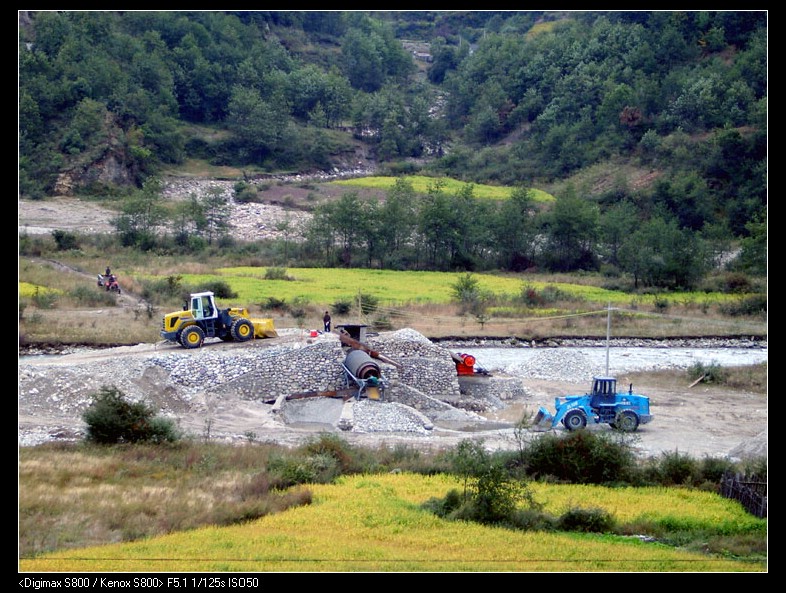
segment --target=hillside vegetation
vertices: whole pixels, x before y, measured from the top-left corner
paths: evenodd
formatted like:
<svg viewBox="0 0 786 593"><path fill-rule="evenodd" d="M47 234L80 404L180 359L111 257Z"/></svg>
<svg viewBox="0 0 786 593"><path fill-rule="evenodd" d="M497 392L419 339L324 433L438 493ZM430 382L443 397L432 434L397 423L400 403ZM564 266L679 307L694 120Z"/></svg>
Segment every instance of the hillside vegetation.
<svg viewBox="0 0 786 593"><path fill-rule="evenodd" d="M197 253L226 238L221 205L229 198L254 201L268 174L372 167L404 183L388 190L384 202L360 200L350 189L339 206L316 205L317 222L309 229L307 249L291 254L305 265L451 270L606 270L630 275L638 284L691 289L722 260L750 273L766 274L767 12L722 12L469 12L165 12L21 11L20 16L20 195L27 200L62 193L121 203L117 239L125 247ZM234 196L213 194L179 209L163 203L156 177L197 163L237 179ZM511 200L482 200L478 184L497 186ZM171 234L154 231L166 219ZM437 180L423 189L423 177ZM544 204L544 191L556 199ZM454 186L452 179L473 185Z"/></svg>

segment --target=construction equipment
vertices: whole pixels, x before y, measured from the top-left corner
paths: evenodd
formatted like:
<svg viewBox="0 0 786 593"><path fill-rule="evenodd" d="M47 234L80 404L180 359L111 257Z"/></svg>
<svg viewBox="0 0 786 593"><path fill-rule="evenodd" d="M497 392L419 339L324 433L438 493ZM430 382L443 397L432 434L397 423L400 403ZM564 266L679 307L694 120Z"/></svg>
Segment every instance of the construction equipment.
<svg viewBox="0 0 786 593"><path fill-rule="evenodd" d="M246 308L234 307L218 309L213 292L192 293L181 311L164 314L161 335L164 340L180 344L186 349L200 348L206 338L217 337L224 341L244 342L257 338L272 338L278 336L271 319L251 319Z"/></svg>
<svg viewBox="0 0 786 593"><path fill-rule="evenodd" d="M348 352L343 365L347 389L353 382L357 387L356 400L365 397L372 400L382 400L386 384L379 366L365 350L353 349Z"/></svg>
<svg viewBox="0 0 786 593"><path fill-rule="evenodd" d="M654 417L650 414L649 397L633 393L631 383L628 392L617 393L617 381L614 377L601 376L593 378L592 392L582 395L570 395L555 398L556 413L553 415L541 406L533 422L535 426L554 428L561 422L568 431L584 429L588 423L597 424L604 423L621 431L630 432L637 430L639 425L651 422Z"/></svg>
<svg viewBox="0 0 786 593"><path fill-rule="evenodd" d="M476 359L472 354L456 353L451 353L451 356L455 364L458 376L474 376L478 375L483 376L490 376L490 372L478 364Z"/></svg>
<svg viewBox="0 0 786 593"><path fill-rule="evenodd" d="M339 332L339 338L342 344L350 348L362 351L375 358L400 369L403 368L401 364L388 358L377 351L372 349L362 342L351 337L347 331L340 329Z"/></svg>

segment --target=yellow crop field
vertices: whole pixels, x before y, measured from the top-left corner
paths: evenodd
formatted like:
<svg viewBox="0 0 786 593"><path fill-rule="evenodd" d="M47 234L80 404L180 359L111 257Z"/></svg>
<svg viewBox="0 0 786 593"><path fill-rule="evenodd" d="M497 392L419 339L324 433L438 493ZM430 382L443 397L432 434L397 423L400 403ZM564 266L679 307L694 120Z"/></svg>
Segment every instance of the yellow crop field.
<svg viewBox="0 0 786 593"><path fill-rule="evenodd" d="M383 474L345 477L331 485L312 485L313 503L233 527L210 527L128 543L56 552L20 561L20 571L41 572L405 572L766 572L765 564L703 555L632 537L611 535L552 532L523 532L465 522L442 520L421 507L425 501L462 487L458 479L444 475ZM707 492L666 488L614 489L600 487L535 484L530 486L536 500L543 503L547 512L559 514L568 508L605 508L621 522L638 518L736 534L766 530L766 521L749 517L739 505Z"/></svg>
<svg viewBox="0 0 786 593"><path fill-rule="evenodd" d="M472 184L448 178L439 178L423 176L405 176L400 178L410 182L416 193L426 193L438 183L442 186L443 191L447 193L456 193L468 185L472 185L474 197L482 199L504 200L509 198L514 188L509 187L478 184ZM375 176L332 181L331 184L343 186L387 190L393 187L399 177ZM530 188L535 202L551 202L555 200L554 196L542 190Z"/></svg>

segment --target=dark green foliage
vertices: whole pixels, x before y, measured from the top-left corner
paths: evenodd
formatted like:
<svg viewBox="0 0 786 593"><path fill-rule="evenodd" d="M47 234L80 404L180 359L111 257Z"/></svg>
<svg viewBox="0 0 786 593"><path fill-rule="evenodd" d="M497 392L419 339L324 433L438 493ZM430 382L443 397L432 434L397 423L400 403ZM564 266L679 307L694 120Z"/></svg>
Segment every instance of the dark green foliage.
<svg viewBox="0 0 786 593"><path fill-rule="evenodd" d="M294 279L287 275L287 271L285 268L269 267L265 270L265 274L264 278L267 280L285 280L290 281Z"/></svg>
<svg viewBox="0 0 786 593"><path fill-rule="evenodd" d="M465 440L460 443L449 457L451 464L451 471L464 479L464 490L463 499L459 507L455 506L456 493L450 493L442 508L454 507L449 514L450 518L476 521L485 524L497 524L507 522L516 511L520 502L531 499L525 483L509 471L506 466L507 456L487 453L482 442Z"/></svg>
<svg viewBox="0 0 786 593"><path fill-rule="evenodd" d="M636 465L632 448L623 440L607 431L599 432L581 430L562 435L544 434L532 442L524 453L524 461L527 473L535 478L549 478L572 483L593 484L608 484L624 482L634 476Z"/></svg>
<svg viewBox="0 0 786 593"><path fill-rule="evenodd" d="M79 247L77 236L73 233L61 230L54 230L51 234L55 241L56 245L58 251L62 251L78 249Z"/></svg>
<svg viewBox="0 0 786 593"><path fill-rule="evenodd" d="M660 475L660 483L667 486L676 485L690 485L694 484L698 474L699 467L697 461L688 455L676 451L663 453L660 459L659 467Z"/></svg>
<svg viewBox="0 0 786 593"><path fill-rule="evenodd" d="M361 312L365 315L367 315L375 312L379 305L379 299L376 295L370 294L360 293L357 298L360 305Z"/></svg>
<svg viewBox="0 0 786 593"><path fill-rule="evenodd" d="M199 291L212 291L217 299L230 299L235 298L239 295L235 291L234 292L226 281L216 280L205 284L203 289Z"/></svg>
<svg viewBox="0 0 786 593"><path fill-rule="evenodd" d="M259 304L260 308L267 310L272 310L287 311L289 307L285 299L281 299L276 297L267 297L265 302Z"/></svg>
<svg viewBox="0 0 786 593"><path fill-rule="evenodd" d="M352 300L346 299L344 300L338 300L330 305L331 310L334 315L347 315L351 310L353 305Z"/></svg>
<svg viewBox="0 0 786 593"><path fill-rule="evenodd" d="M158 443L176 441L179 437L172 421L156 416L154 410L142 402L129 402L123 393L116 388L104 386L96 393L90 406L83 414L83 419L87 425L87 440L101 444L130 443L146 441Z"/></svg>
<svg viewBox="0 0 786 593"><path fill-rule="evenodd" d="M688 368L688 375L691 380L701 379L702 382L707 383L724 383L726 380L727 373L716 361L709 364L705 364L700 362L696 362Z"/></svg>
<svg viewBox="0 0 786 593"><path fill-rule="evenodd" d="M609 171L579 188L557 191L557 205L534 209L523 196L494 204L436 191L403 207L389 199L380 205L349 199L339 208L317 208L307 247L292 255L288 243L274 261L405 269L521 271L535 267L562 271L616 269L637 287L690 288L698 284L711 262L708 243L741 242L735 269L761 276L767 272L767 11L610 12L544 13L537 11L334 12L260 11L233 12L25 11L19 29L19 190L22 198L41 199L51 194L61 173L85 172L73 178L76 194L116 195L111 186L131 188L114 223L120 246L170 253L199 253L210 247L233 247L220 194L175 213L144 186L168 164L181 162L186 156L257 173L346 167L355 141L362 143L362 151L394 175L423 173L517 187L559 185L575 172ZM431 60L425 70L428 82L415 75L416 63L400 41L410 35L430 43ZM259 194L248 174L233 187L236 202L256 201ZM634 190L629 169L649 168L655 181ZM760 301L736 308L740 315L761 314ZM103 181L104 163L118 163L114 181ZM20 253L36 252L41 245L20 240ZM701 235L723 223L721 237ZM57 249L71 249L70 237L62 236ZM534 22L554 25L529 33Z"/></svg>
<svg viewBox="0 0 786 593"><path fill-rule="evenodd" d="M723 303L720 307L722 313L727 315L738 316L756 316L766 314L767 310L767 294L760 294L741 298L735 301Z"/></svg>
<svg viewBox="0 0 786 593"><path fill-rule="evenodd" d="M590 532L597 533L606 533L610 532L614 529L615 523L613 516L603 509L599 508L584 508L574 507L562 514L557 521L557 528L564 531Z"/></svg>

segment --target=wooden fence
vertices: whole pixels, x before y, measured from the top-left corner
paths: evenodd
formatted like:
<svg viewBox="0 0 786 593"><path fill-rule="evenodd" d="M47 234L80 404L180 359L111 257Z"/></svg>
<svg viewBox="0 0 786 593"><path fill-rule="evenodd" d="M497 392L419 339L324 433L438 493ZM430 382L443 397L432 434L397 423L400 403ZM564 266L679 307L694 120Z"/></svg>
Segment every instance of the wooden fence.
<svg viewBox="0 0 786 593"><path fill-rule="evenodd" d="M721 494L725 497L737 500L741 503L748 512L760 518L767 518L767 482L754 476L746 476L738 474L725 473L721 481Z"/></svg>

